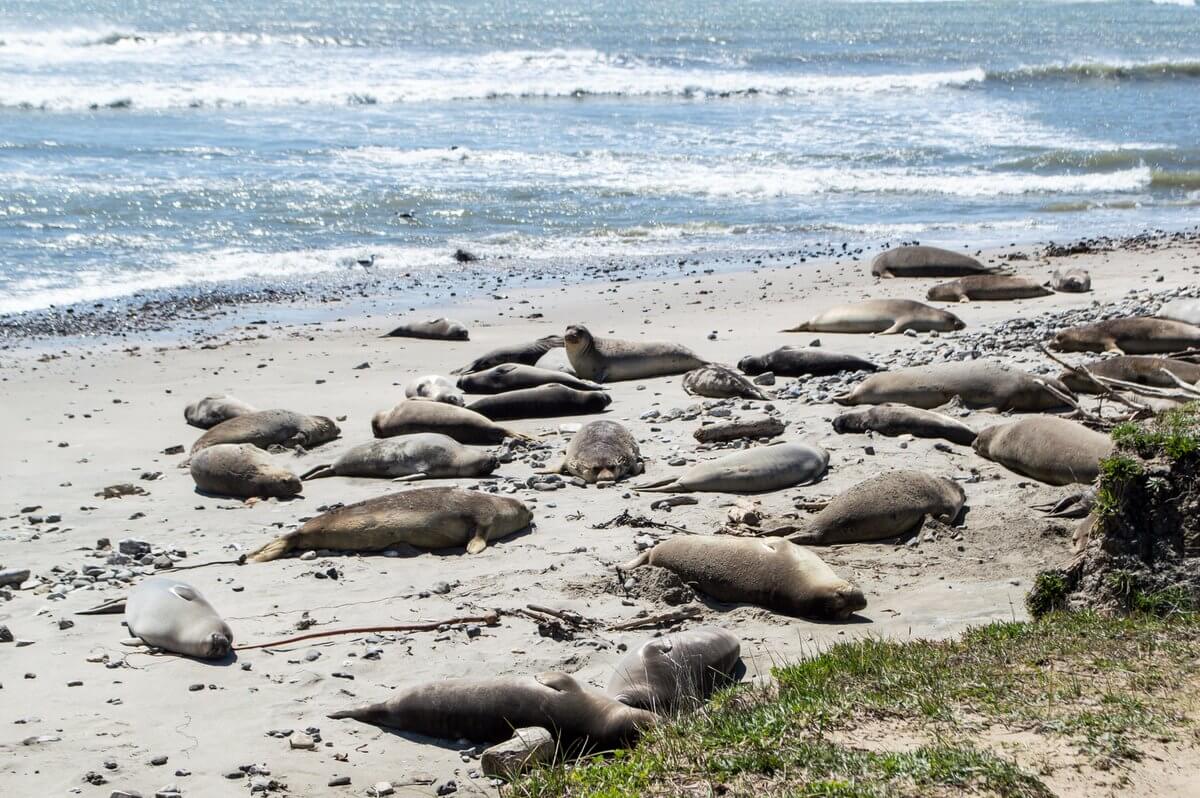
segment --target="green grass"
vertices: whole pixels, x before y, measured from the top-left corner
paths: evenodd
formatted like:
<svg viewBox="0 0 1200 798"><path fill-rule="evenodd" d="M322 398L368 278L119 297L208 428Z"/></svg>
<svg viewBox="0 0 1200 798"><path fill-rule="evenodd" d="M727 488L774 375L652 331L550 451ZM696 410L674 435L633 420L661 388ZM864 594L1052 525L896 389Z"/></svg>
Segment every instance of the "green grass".
<svg viewBox="0 0 1200 798"><path fill-rule="evenodd" d="M1095 767L1107 769L1139 757L1145 739L1168 737L1190 722L1181 715L1179 702L1200 683L1200 616L1178 612L1167 618L1142 613L1119 618L1052 612L1035 621L992 624L966 632L960 640L945 642L864 640L836 645L817 657L775 669L772 689L740 687L717 696L705 710L659 725L631 751L538 769L507 789L507 794L525 796L750 795L761 796L907 796L975 794L1037 797L1051 795L1040 779L979 738L988 727L1056 737L1088 756ZM879 729L873 746L854 745L861 728ZM894 734L909 739L908 746L890 746Z"/></svg>
<svg viewBox="0 0 1200 798"><path fill-rule="evenodd" d="M1181 407L1162 412L1153 419L1141 422L1125 422L1115 427L1112 432L1113 439L1121 447L1135 452L1144 458L1149 459L1161 453L1171 460L1177 460L1194 453L1200 448L1200 403L1193 402Z"/></svg>

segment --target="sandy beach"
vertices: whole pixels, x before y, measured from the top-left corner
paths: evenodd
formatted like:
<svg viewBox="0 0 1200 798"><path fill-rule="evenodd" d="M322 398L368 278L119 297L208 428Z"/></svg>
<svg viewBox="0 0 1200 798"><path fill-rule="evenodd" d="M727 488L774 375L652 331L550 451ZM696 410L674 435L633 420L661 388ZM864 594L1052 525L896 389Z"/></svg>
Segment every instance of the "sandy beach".
<svg viewBox="0 0 1200 798"><path fill-rule="evenodd" d="M410 556L325 556L246 565L218 564L177 573L201 590L232 626L239 645L331 629L435 621L499 610L500 623L480 629L342 636L238 653L234 660L213 664L127 647L120 615L74 616L75 612L119 596L156 565L108 563L122 540L142 541L180 566L233 560L326 508L412 487L383 480L333 478L304 483L302 499L246 502L199 495L183 462L199 431L184 424L183 407L208 393L229 393L254 404L336 417L343 437L304 455L272 455L298 474L371 437L370 417L402 400L404 383L417 375L447 372L496 346L561 333L568 324L583 323L599 336L682 342L707 359L728 364L788 344L819 344L893 367L983 355L1051 375L1060 369L1032 346L1009 347L1008 341L1044 339L1062 324L1155 307L1167 296L1195 295L1200 243L1181 235L1049 258L1040 247L983 252L979 259L1040 280L1069 265L1090 270L1094 291L1017 301L943 305L968 323L961 332L890 336L779 332L838 302L887 297L922 299L935 280L876 280L869 273L870 255L801 262L784 257L745 271L714 273L684 263L674 278L508 289L416 312L388 299L342 303L337 321L253 324L244 311L235 327L185 325L147 340L9 339L0 351L0 435L5 453L0 471L0 569L28 569L32 575L18 588L0 589L0 621L16 640L0 644L0 781L7 795L108 795L119 788L152 795L171 786L188 796L246 794L252 777L295 795L365 795L375 783L389 781L400 795L479 794L496 790L479 771L478 747L410 738L325 714L359 702L385 698L394 687L450 677L513 675L560 669L601 690L622 653L656 631L607 632L607 626L673 608L639 584L627 589L615 569L647 542L678 534L719 534L734 496L692 493L695 504L652 510L662 494L634 494L628 484L543 491L526 487L535 465L524 453L486 479L439 480L436 484L497 484L533 507L536 527L470 557L460 550ZM740 635L750 679L837 641L861 636L942 638L987 621L1026 617L1023 600L1035 572L1070 557L1070 525L1041 517L1031 506L1069 493L1020 477L962 447L922 439L834 434L832 394L862 375L806 380L778 379L771 403L702 399L685 394L677 377L614 383L607 416L630 427L647 459L645 479L661 479L722 452L696 443L692 433L704 422L771 411L789 424L781 439L818 443L831 453L828 475L819 484L753 497L770 518L796 512L795 503L830 497L883 470L914 467L959 481L970 509L959 527L929 525L915 540L822 548L821 557L866 593L869 606L849 623L819 623L698 599L702 614L681 626L719 625ZM380 338L400 319L440 315L460 320L471 329L466 343ZM597 624L563 641L540 635L536 622L518 612L531 604L579 613ZM547 443L544 460L557 458L569 437L558 430L590 417L507 422ZM596 527L625 511L687 529ZM96 493L121 482L138 486L145 494L106 499ZM997 421L993 413L962 411L964 423L978 430ZM294 747L303 732L314 746Z"/></svg>

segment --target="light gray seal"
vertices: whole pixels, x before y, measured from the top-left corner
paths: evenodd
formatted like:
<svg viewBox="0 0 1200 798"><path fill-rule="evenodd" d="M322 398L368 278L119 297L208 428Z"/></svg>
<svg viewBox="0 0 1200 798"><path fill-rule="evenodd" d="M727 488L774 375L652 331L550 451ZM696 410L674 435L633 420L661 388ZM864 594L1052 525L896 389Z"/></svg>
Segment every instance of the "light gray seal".
<svg viewBox="0 0 1200 798"><path fill-rule="evenodd" d="M555 417L593 414L605 411L613 399L606 391L580 391L559 383L551 383L532 388L522 389L486 396L471 403L468 409L496 421L502 420Z"/></svg>
<svg viewBox="0 0 1200 798"><path fill-rule="evenodd" d="M792 442L752 448L695 465L682 475L636 486L635 490L645 492L700 492L763 493L816 482L822 478L828 468L829 454L822 448L804 443Z"/></svg>
<svg viewBox="0 0 1200 798"><path fill-rule="evenodd" d="M787 377L812 376L824 376L853 371L879 371L879 366L862 358L852 355L828 351L819 347L784 346L760 356L746 356L739 361L738 368L744 373L752 376L768 372Z"/></svg>
<svg viewBox="0 0 1200 798"><path fill-rule="evenodd" d="M529 440L529 436L496 424L486 417L469 409L443 403L423 400L404 400L390 410L377 413L372 420L372 427L375 437L382 438L428 432L444 434L461 443L470 444L499 444L507 437Z"/></svg>
<svg viewBox="0 0 1200 798"><path fill-rule="evenodd" d="M546 370L562 372L576 377L574 369L566 353L565 348L561 346L548 351L538 359L534 365L535 367Z"/></svg>
<svg viewBox="0 0 1200 798"><path fill-rule="evenodd" d="M740 660L740 640L735 634L716 627L705 626L652 638L628 652L617 665L606 690L608 695L624 704L653 712L670 713L677 709L695 709L708 699L716 689L732 682Z"/></svg>
<svg viewBox="0 0 1200 798"><path fill-rule="evenodd" d="M787 538L796 543L808 545L826 545L873 541L896 537L917 531L929 516L949 524L960 514L966 498L962 487L952 480L911 470L899 470L885 473L863 481L833 499L798 532Z"/></svg>
<svg viewBox="0 0 1200 798"><path fill-rule="evenodd" d="M254 407L234 397L227 395L213 394L190 404L185 409L184 414L186 422L192 426L203 429L208 429L226 420L257 411Z"/></svg>
<svg viewBox="0 0 1200 798"><path fill-rule="evenodd" d="M264 450L251 444L216 444L203 449L190 458L189 469L198 490L210 494L243 498L256 497L291 497L300 493L302 488L300 479L287 468L277 465Z"/></svg>
<svg viewBox="0 0 1200 798"><path fill-rule="evenodd" d="M530 510L516 499L453 487L428 487L385 495L341 507L310 519L297 529L275 539L248 556L250 562L268 562L296 549L326 549L370 552L406 546L432 550L465 546L468 554L476 554L484 550L489 541L505 537L528 527L533 519Z"/></svg>
<svg viewBox="0 0 1200 798"><path fill-rule="evenodd" d="M1034 280L1019 276L996 274L984 274L967 276L931 287L927 293L927 298L932 301L957 302L980 301L1001 301L1034 298L1052 295L1052 291Z"/></svg>
<svg viewBox="0 0 1200 798"><path fill-rule="evenodd" d="M1036 412L1066 407L1065 403L1044 386L1049 385L1069 396L1071 392L1054 377L1038 377L997 361L975 360L943 363L903 369L872 375L844 394L834 397L835 402L842 405L856 405L898 403L924 409L938 408L957 397L969 408L992 408L1002 411Z"/></svg>
<svg viewBox="0 0 1200 798"><path fill-rule="evenodd" d="M497 456L466 447L449 436L436 433L418 433L375 440L353 447L331 463L315 466L300 477L305 480L336 476L351 477L388 478L409 480L432 478L478 477L490 474L500 465Z"/></svg>
<svg viewBox="0 0 1200 798"><path fill-rule="evenodd" d="M874 276L886 278L953 277L995 273L995 269L985 266L974 258L963 254L940 248L929 246L903 246L890 249L876 256L872 261L871 270Z"/></svg>
<svg viewBox="0 0 1200 798"><path fill-rule="evenodd" d="M453 370L451 374L464 374L485 370L504 363L517 363L525 365L532 365L538 362L541 357L551 350L563 346L563 337L551 334L531 342L500 347L492 350L463 367Z"/></svg>
<svg viewBox="0 0 1200 798"><path fill-rule="evenodd" d="M220 659L228 655L232 650L233 634L229 626L196 588L169 577L149 577L132 589L126 600L124 616L129 632L149 645L186 656L204 659Z"/></svg>
<svg viewBox="0 0 1200 798"><path fill-rule="evenodd" d="M835 418L832 423L834 431L840 434L874 431L892 438L907 433L920 438L940 438L962 445L970 445L976 439L976 432L966 425L950 417L928 410L901 404L887 403L844 412Z"/></svg>
<svg viewBox="0 0 1200 798"><path fill-rule="evenodd" d="M578 477L589 483L604 481L614 482L628 475L637 475L643 473L643 462L637 441L627 428L618 422L607 420L597 420L587 424L574 434L566 449L565 456L561 462L543 473L564 473Z"/></svg>
<svg viewBox="0 0 1200 798"><path fill-rule="evenodd" d="M1056 333L1049 347L1061 351L1103 352L1112 351L1127 354L1164 354L1200 347L1200 327L1172 320L1150 317L1128 317L1111 319L1096 323L1069 328Z"/></svg>
<svg viewBox="0 0 1200 798"><path fill-rule="evenodd" d="M1099 476L1099 461L1111 454L1114 442L1108 435L1094 431L1074 421L1054 416L1036 416L986 428L980 432L973 446L976 452L1014 472L1052 485L1089 484Z"/></svg>
<svg viewBox="0 0 1200 798"><path fill-rule="evenodd" d="M488 395L541 386L547 384L561 384L579 391L597 391L604 390L603 386L589 380L584 380L565 372L524 365L508 363L500 365L486 370L458 377L457 387L467 393Z"/></svg>
<svg viewBox="0 0 1200 798"><path fill-rule="evenodd" d="M1163 371L1167 372L1190 384L1200 382L1200 365L1182 360L1156 356L1121 355L1083 364L1087 371L1095 376L1155 387L1173 388L1177 385ZM1092 381L1070 369L1064 369L1058 378L1075 392L1092 394L1103 393Z"/></svg>
<svg viewBox="0 0 1200 798"><path fill-rule="evenodd" d="M768 400L767 396L740 374L724 365L711 363L689 372L682 378L682 386L688 394L712 398L731 398L736 397L759 400Z"/></svg>
<svg viewBox="0 0 1200 798"><path fill-rule="evenodd" d="M610 750L635 742L640 734L656 721L656 715L621 703L596 691L583 688L572 676L559 672L547 672L531 676L488 678L478 676L462 679L445 679L397 691L387 700L329 714L332 719L349 718L395 730L449 740L466 740L490 743L510 739L514 729L537 726L550 730L566 748L574 751L579 748Z"/></svg>
<svg viewBox="0 0 1200 798"><path fill-rule="evenodd" d="M909 329L918 332L938 331L945 332L963 329L966 324L952 313L913 300L897 299L875 299L835 306L799 325L781 332L819 332L859 334L876 333L888 335L902 333Z"/></svg>
<svg viewBox="0 0 1200 798"><path fill-rule="evenodd" d="M1051 277L1050 285L1055 291L1065 293L1085 293L1091 291L1092 283L1090 273L1082 268L1072 268L1065 271L1056 270Z"/></svg>
<svg viewBox="0 0 1200 798"><path fill-rule="evenodd" d="M646 342L594 337L587 328L580 325L572 325L567 328L564 338L567 355L577 376L598 382L609 382L642 379L679 374L701 367L707 363L689 349L679 344L664 342Z"/></svg>
<svg viewBox="0 0 1200 798"><path fill-rule="evenodd" d="M1193 325L1200 325L1200 299L1177 299L1167 303L1156 313L1157 317Z"/></svg>
<svg viewBox="0 0 1200 798"><path fill-rule="evenodd" d="M321 416L311 416L286 410L274 409L244 414L220 423L210 429L194 443L191 450L192 454L210 446L221 443L248 443L266 449L273 445L310 449L335 439L340 435L340 429L331 419Z"/></svg>
<svg viewBox="0 0 1200 798"><path fill-rule="evenodd" d="M458 387L445 378L438 375L428 375L411 380L405 387L405 397L411 399L422 399L454 405L462 407L465 403L463 393Z"/></svg>
<svg viewBox="0 0 1200 798"><path fill-rule="evenodd" d="M839 576L813 552L786 540L699 535L680 535L659 543L622 567L624 572L646 565L665 568L677 574L683 581L696 584L703 593L721 602L752 604L789 615L819 619L845 619L867 605L861 590Z"/></svg>
<svg viewBox="0 0 1200 798"><path fill-rule="evenodd" d="M428 320L403 323L382 337L405 337L421 339L459 341L465 341L469 339L468 329L462 323L441 317Z"/></svg>

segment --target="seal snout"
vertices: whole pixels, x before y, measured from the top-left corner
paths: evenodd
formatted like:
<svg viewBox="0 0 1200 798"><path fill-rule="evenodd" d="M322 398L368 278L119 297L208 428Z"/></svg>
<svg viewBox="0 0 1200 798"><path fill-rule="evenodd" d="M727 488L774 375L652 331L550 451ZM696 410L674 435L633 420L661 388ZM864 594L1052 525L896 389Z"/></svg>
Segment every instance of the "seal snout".
<svg viewBox="0 0 1200 798"><path fill-rule="evenodd" d="M575 325L570 325L565 332L563 338L565 344L576 345L583 343L588 333L585 327Z"/></svg>
<svg viewBox="0 0 1200 798"><path fill-rule="evenodd" d="M753 356L747 356L739 360L737 366L739 370L748 375L755 375L762 372L762 364L760 358Z"/></svg>
<svg viewBox="0 0 1200 798"><path fill-rule="evenodd" d="M222 658L228 655L232 649L232 641L230 636L222 633L214 633L210 638L208 653L208 657L215 659Z"/></svg>
<svg viewBox="0 0 1200 798"><path fill-rule="evenodd" d="M835 609L834 616L840 619L847 618L854 613L866 608L867 600L861 589L848 583L846 586L838 590L834 599L837 605Z"/></svg>

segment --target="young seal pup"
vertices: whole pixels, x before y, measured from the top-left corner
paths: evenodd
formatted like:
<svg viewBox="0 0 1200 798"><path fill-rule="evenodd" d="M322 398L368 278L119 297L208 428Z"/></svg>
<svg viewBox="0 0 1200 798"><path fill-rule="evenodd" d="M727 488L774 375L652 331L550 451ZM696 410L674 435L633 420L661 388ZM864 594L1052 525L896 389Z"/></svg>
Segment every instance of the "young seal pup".
<svg viewBox="0 0 1200 798"><path fill-rule="evenodd" d="M759 389L741 375L724 365L710 363L687 373L682 380L682 386L688 394L712 398L731 398L736 397L760 400L769 399Z"/></svg>
<svg viewBox="0 0 1200 798"><path fill-rule="evenodd" d="M422 339L459 341L465 341L469 339L469 334L467 328L459 322L441 317L429 320L403 323L382 337L406 337Z"/></svg>
<svg viewBox="0 0 1200 798"><path fill-rule="evenodd" d="M810 376L825 376L850 371L879 371L879 366L857 356L828 351L819 347L806 347L784 346L760 356L746 356L739 361L738 367L743 373L753 376L769 371L779 376L791 377Z"/></svg>
<svg viewBox="0 0 1200 798"><path fill-rule="evenodd" d="M1113 442L1109 435L1094 431L1076 422L1053 416L1036 416L1009 423L992 426L981 431L973 446L977 453L1017 473L1052 485L1089 484L1099 476L1099 461L1112 453Z"/></svg>
<svg viewBox="0 0 1200 798"><path fill-rule="evenodd" d="M1066 352L1097 352L1112 351L1124 354L1164 354L1200 347L1200 327L1176 321L1151 317L1128 317L1111 319L1093 324L1082 325L1066 329L1057 333L1050 344L1050 348Z"/></svg>
<svg viewBox="0 0 1200 798"><path fill-rule="evenodd" d="M736 635L716 627L707 626L652 638L629 652L617 665L606 690L608 695L627 705L658 713L669 713L679 708L695 708L712 695L716 689L733 681L733 675L740 661L740 640Z"/></svg>
<svg viewBox="0 0 1200 798"><path fill-rule="evenodd" d="M194 443L191 450L193 454L212 445L223 443L247 443L266 449L274 444L290 448L297 446L308 449L338 438L341 429L330 419L322 416L312 416L279 409L252 412L229 419L211 428Z"/></svg>
<svg viewBox="0 0 1200 798"><path fill-rule="evenodd" d="M966 323L953 314L916 301L900 299L877 299L838 305L793 328L783 330L783 332L876 333L888 335L902 333L909 329L918 332L939 331L946 332L963 329Z"/></svg>
<svg viewBox="0 0 1200 798"><path fill-rule="evenodd" d="M274 463L265 451L251 444L216 444L203 449L190 458L189 469L198 490L211 494L243 498L258 497L290 497L299 494L302 488L300 479L288 469Z"/></svg>
<svg viewBox="0 0 1200 798"><path fill-rule="evenodd" d="M954 277L995 273L995 269L985 266L973 257L941 248L920 245L895 247L876 256L872 262L871 271L874 276L886 278L901 277L905 278L928 277Z"/></svg>
<svg viewBox="0 0 1200 798"><path fill-rule="evenodd" d="M642 492L705 492L762 493L820 481L828 466L829 455L823 448L802 443L782 443L749 449L698 464L680 476L635 486L634 490Z"/></svg>
<svg viewBox="0 0 1200 798"><path fill-rule="evenodd" d="M500 464L496 456L467 447L448 436L436 433L418 433L375 440L353 447L331 463L316 466L301 476L302 481L336 476L351 477L386 478L410 480L432 478L479 477L492 473Z"/></svg>
<svg viewBox="0 0 1200 798"><path fill-rule="evenodd" d="M453 370L451 374L465 374L484 370L506 363L515 363L527 365L533 365L550 350L563 346L563 337L555 335L542 337L536 341L500 347L493 350L476 359L466 366Z"/></svg>
<svg viewBox="0 0 1200 798"><path fill-rule="evenodd" d="M422 399L454 405L462 407L465 403L463 392L448 380L438 375L427 375L410 381L405 387L405 396L409 399Z"/></svg>
<svg viewBox="0 0 1200 798"><path fill-rule="evenodd" d="M637 442L629 430L620 423L608 420L597 420L584 425L572 438L567 447L565 456L559 464L541 473L566 473L580 478L589 483L604 481L615 482L627 475L642 474L643 463Z"/></svg>
<svg viewBox="0 0 1200 798"><path fill-rule="evenodd" d="M577 376L602 383L626 380L643 379L684 373L707 364L683 345L665 342L646 342L594 337L587 328L581 325L573 325L568 327L563 337L568 357Z"/></svg>
<svg viewBox="0 0 1200 798"><path fill-rule="evenodd" d="M793 542L808 545L826 545L872 541L895 537L917 531L928 516L950 524L959 514L965 502L965 492L954 480L910 470L900 470L882 474L861 482L835 498L810 520L801 531L787 537Z"/></svg>
<svg viewBox="0 0 1200 798"><path fill-rule="evenodd" d="M149 645L183 655L205 659L221 659L230 653L233 640L232 630L196 588L169 577L149 577L132 589L125 602L125 621L130 633Z"/></svg>
<svg viewBox="0 0 1200 798"><path fill-rule="evenodd" d="M208 429L228 419L258 411L254 407L232 396L213 394L186 406L184 413L185 419L189 425L203 429Z"/></svg>
<svg viewBox="0 0 1200 798"><path fill-rule="evenodd" d="M891 437L908 434L921 438L939 438L963 445L970 445L975 440L977 433L966 425L948 416L928 410L900 404L887 403L844 412L832 421L833 430L840 434L873 431Z"/></svg>

